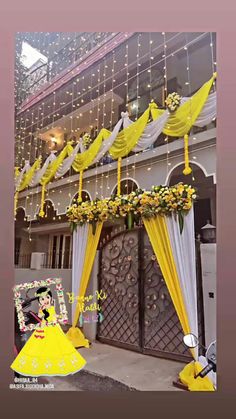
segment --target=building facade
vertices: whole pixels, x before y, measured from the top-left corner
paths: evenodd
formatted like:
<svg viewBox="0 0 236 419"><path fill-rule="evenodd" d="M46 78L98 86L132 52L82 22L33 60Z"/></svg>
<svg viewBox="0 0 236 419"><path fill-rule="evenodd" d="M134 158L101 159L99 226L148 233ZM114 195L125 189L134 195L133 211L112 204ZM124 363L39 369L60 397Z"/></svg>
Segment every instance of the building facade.
<svg viewBox="0 0 236 419"><path fill-rule="evenodd" d="M16 80L17 97L16 118L16 166L22 168L27 160L31 164L41 155L44 161L50 153L58 153L71 140L75 145L86 132L92 141L103 127L111 131L124 112L128 111L130 119L135 120L146 110L150 102L155 102L159 108L165 108L165 99L168 93L175 91L185 97L192 95L207 81L211 78L216 69L215 33L52 33L20 33L17 39L17 54L20 61L22 43L26 42L47 59L37 59L22 77L19 64ZM40 186L28 188L19 194L15 224L15 253L16 281L21 282L39 277L61 276L64 280L66 291L71 292L72 237L66 215L67 209L78 198L79 175L71 169L62 177L51 181L47 187L45 218L39 218L41 194ZM214 118L210 124L201 128L193 127L189 141L189 152L192 175L184 176L182 172L184 167L184 150L182 138L169 138L161 134L151 148L139 153L133 153L122 159L121 182L122 192L127 193L139 187L149 189L154 185L173 185L181 181L197 188L198 198L194 207L196 240L201 234L201 228L208 223L216 225L216 122ZM87 169L83 176L83 200L109 197L117 191L117 163L107 153L100 161ZM147 352L163 352L184 354L184 350L179 342L179 329L177 324L175 336L178 342L172 348L169 340L167 350L157 345L156 338L149 339L150 333L143 324L140 338L140 328L132 333L125 343L130 347L143 346ZM120 241L127 225L123 221L116 224L106 222L103 229L97 260L89 288L94 289L103 281L101 255L109 241L115 236ZM118 332L114 339L107 333L105 321L98 327L99 333L90 326L90 332L94 338L96 333L106 341L114 341L118 346L126 339ZM137 238L134 233L133 239L141 241L151 260L152 253L148 246L147 237ZM144 323L149 321L151 315L146 307L143 313ZM169 323L174 312L163 319L163 329ZM142 295L134 314L146 300ZM151 288L143 292L151 296ZM154 290L157 300L159 294ZM128 294L128 285L124 292ZM166 291L159 296L167 295Z"/></svg>

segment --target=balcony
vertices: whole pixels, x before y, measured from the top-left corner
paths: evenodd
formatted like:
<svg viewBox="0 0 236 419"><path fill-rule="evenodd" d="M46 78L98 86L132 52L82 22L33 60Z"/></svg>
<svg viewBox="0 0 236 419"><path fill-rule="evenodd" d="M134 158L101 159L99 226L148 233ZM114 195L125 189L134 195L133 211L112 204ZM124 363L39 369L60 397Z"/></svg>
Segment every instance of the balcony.
<svg viewBox="0 0 236 419"><path fill-rule="evenodd" d="M47 83L51 83L57 76L69 70L74 63L79 64L85 56L98 47L104 44L113 34L109 32L84 32L82 33L77 33L76 37L57 51L55 51L53 57L49 56L46 63L45 61L39 59L28 72L21 82L20 96L18 98L18 106L22 104L28 97L36 93L41 87Z"/></svg>
<svg viewBox="0 0 236 419"><path fill-rule="evenodd" d="M51 252L43 253L42 256L40 265L40 269L71 269L72 267L72 251L65 251L63 252ZM32 254L33 253L23 253L15 252L15 268L18 269L34 269L36 268L31 268Z"/></svg>

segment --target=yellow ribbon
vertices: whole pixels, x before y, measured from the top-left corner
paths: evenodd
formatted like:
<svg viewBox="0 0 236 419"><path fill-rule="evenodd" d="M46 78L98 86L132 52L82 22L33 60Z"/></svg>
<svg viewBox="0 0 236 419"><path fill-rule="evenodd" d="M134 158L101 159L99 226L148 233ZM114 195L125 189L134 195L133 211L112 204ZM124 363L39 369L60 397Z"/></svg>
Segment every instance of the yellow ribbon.
<svg viewBox="0 0 236 419"><path fill-rule="evenodd" d="M42 186L41 202L41 206L39 214L39 216L43 218L45 215L44 209L45 199L46 186L44 183Z"/></svg>
<svg viewBox="0 0 236 419"><path fill-rule="evenodd" d="M83 170L81 170L80 173L79 185L79 189L78 200L77 200L79 204L82 200L82 191L83 175Z"/></svg>
<svg viewBox="0 0 236 419"><path fill-rule="evenodd" d="M19 193L17 190L14 196L14 215L16 216L17 211L18 197Z"/></svg>
<svg viewBox="0 0 236 419"><path fill-rule="evenodd" d="M117 194L118 196L121 195L121 163L122 159L120 156L118 159L117 174Z"/></svg>
<svg viewBox="0 0 236 419"><path fill-rule="evenodd" d="M192 171L192 170L189 164L189 153L188 149L189 141L189 137L187 133L185 136L184 134L184 147L185 163L185 167L183 171L183 174L186 175L190 174Z"/></svg>

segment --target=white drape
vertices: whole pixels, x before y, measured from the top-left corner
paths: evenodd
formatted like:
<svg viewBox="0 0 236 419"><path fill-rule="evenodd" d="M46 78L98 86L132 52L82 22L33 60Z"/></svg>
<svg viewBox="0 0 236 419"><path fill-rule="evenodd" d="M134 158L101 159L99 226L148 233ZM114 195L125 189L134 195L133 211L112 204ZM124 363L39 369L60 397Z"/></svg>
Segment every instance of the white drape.
<svg viewBox="0 0 236 419"><path fill-rule="evenodd" d="M139 139L137 144L132 151L137 152L138 152L147 148L151 146L157 139L163 130L166 123L167 123L169 116L169 112L166 110L159 118L147 124L145 128L143 133Z"/></svg>
<svg viewBox="0 0 236 419"><path fill-rule="evenodd" d="M71 154L66 158L64 160L58 169L55 175L55 178L58 178L65 175L65 174L71 167L78 152L81 146L81 144L79 141L78 143Z"/></svg>
<svg viewBox="0 0 236 419"><path fill-rule="evenodd" d="M56 159L55 153L53 150L47 158L42 168L37 170L34 175L31 181L29 186L33 187L39 184L40 180L44 175L46 171L48 166L52 161Z"/></svg>
<svg viewBox="0 0 236 419"><path fill-rule="evenodd" d="M87 249L88 231L89 226L90 225L86 224L82 226L78 226L77 230L73 232L73 244L72 267L72 292L75 297L77 297L79 291L82 273L84 264L85 255L86 247ZM77 302L76 298L73 304L72 302L72 324L73 320Z"/></svg>
<svg viewBox="0 0 236 419"><path fill-rule="evenodd" d="M158 119L147 124L146 128L145 128L143 133L139 139L137 144L132 151L137 152L141 151L151 146L157 139L163 130L168 121L169 113L167 109ZM195 122L194 126L202 127L208 125L216 116L216 91L215 93L210 94L207 99L205 104L201 112ZM128 118L124 122L124 129L134 122ZM186 97L181 98L181 105L192 98Z"/></svg>
<svg viewBox="0 0 236 419"><path fill-rule="evenodd" d="M22 170L19 175L19 177L18 175L15 181L15 190L17 190L21 183L24 175L26 173L29 171L31 167L29 161L25 161L25 164Z"/></svg>
<svg viewBox="0 0 236 419"><path fill-rule="evenodd" d="M168 121L169 115L168 109L157 119L147 124L141 136L132 151L137 152L147 149L155 142L163 130ZM91 164L95 164L107 153L114 142L121 128L122 124L125 129L133 123L133 121L129 119L127 112L121 112L121 118L117 123L108 138L102 141L99 152ZM202 110L194 124L195 126L202 127L209 124L216 116L216 92L209 94L209 95ZM71 154L62 163L56 173L55 177L58 178L64 175L71 167L79 150L85 151L81 139ZM45 172L49 163L56 157L52 154L48 158L41 169L36 172L29 186L36 186ZM20 174L16 179L15 183L16 189L20 186L24 173L31 169L28 161L25 165ZM192 98L188 97L183 97L181 100L181 105Z"/></svg>
<svg viewBox="0 0 236 419"><path fill-rule="evenodd" d="M93 164L97 163L108 151L114 142L117 136L122 125L123 121L125 117L128 117L128 114L124 114L124 117L122 114L122 118L118 121L113 130L110 136L102 142L100 149L98 153L94 159L92 163Z"/></svg>
<svg viewBox="0 0 236 419"><path fill-rule="evenodd" d="M178 220L174 215L165 218L169 234L172 249L178 275L180 281L180 285L186 309L188 317L191 333L198 337L198 327L197 304L196 266L195 249L194 219L193 207L184 218L184 227L181 235ZM197 358L198 355L196 347L195 353Z"/></svg>
<svg viewBox="0 0 236 419"><path fill-rule="evenodd" d="M216 92L214 92L210 94L209 95L203 107L203 108L198 117L194 123L194 126L202 127L207 125L212 122L213 119L216 118ZM192 98L187 97L183 97L181 100L181 104L182 104L190 100Z"/></svg>
<svg viewBox="0 0 236 419"><path fill-rule="evenodd" d="M208 125L215 117L216 119L216 92L215 92L211 94L210 94L199 116L195 122L194 125L200 127L202 127Z"/></svg>

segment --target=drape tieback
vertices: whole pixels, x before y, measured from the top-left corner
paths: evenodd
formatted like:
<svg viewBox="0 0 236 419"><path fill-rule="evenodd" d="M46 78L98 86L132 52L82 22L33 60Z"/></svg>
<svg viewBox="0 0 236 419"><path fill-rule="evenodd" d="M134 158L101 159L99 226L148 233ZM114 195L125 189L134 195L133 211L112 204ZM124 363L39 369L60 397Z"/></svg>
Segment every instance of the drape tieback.
<svg viewBox="0 0 236 419"><path fill-rule="evenodd" d="M187 175L191 174L192 170L189 164L189 149L188 151L189 143L189 137L187 133L185 136L184 134L184 147L185 163L185 167L183 171L184 176L185 175Z"/></svg>

